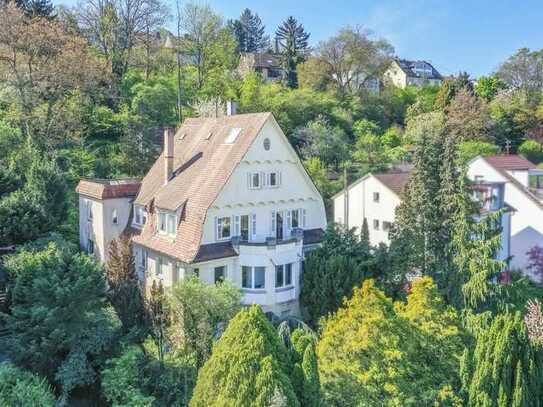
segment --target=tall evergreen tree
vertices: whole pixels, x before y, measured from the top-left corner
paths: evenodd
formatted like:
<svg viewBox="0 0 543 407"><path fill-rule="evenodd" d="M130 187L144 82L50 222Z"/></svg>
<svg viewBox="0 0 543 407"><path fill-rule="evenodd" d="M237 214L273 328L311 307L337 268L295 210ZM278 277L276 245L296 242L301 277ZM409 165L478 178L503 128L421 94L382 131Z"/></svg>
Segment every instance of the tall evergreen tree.
<svg viewBox="0 0 543 407"><path fill-rule="evenodd" d="M291 88L298 88L297 66L306 60L309 49L308 41L310 34L306 32L303 26L294 17L290 16L276 31L276 38L279 42L281 49L283 67L286 72L285 79L286 85Z"/></svg>
<svg viewBox="0 0 543 407"><path fill-rule="evenodd" d="M50 19L54 19L56 16L54 13L54 6L50 0L14 0L15 4L29 17L33 18L37 18L41 17ZM0 2L1 5L4 2Z"/></svg>
<svg viewBox="0 0 543 407"><path fill-rule="evenodd" d="M190 407L247 406L266 407L271 405L290 406L298 406L299 402L295 394L289 375L292 369L287 350L272 326L258 306L253 306L239 312L230 322L226 330L214 347L212 355L199 371L197 383L190 403Z"/></svg>
<svg viewBox="0 0 543 407"><path fill-rule="evenodd" d="M265 33L265 27L257 13L253 14L250 9L246 8L242 13L238 20L230 21L228 24L238 42L239 50L241 52L264 52L269 46L269 37Z"/></svg>
<svg viewBox="0 0 543 407"><path fill-rule="evenodd" d="M476 345L473 350L465 351L461 363L461 373L463 384L463 393L469 406L480 407L486 406L507 407L538 407L543 405L543 354L542 348L531 344L528 339L527 329L520 312L500 314L489 322L487 328L476 331Z"/></svg>

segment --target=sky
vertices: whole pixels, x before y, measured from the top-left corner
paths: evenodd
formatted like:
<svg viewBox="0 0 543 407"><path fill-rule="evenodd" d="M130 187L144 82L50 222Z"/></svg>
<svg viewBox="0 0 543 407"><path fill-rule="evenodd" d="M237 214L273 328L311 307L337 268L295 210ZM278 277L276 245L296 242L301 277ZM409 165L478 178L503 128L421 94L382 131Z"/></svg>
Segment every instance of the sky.
<svg viewBox="0 0 543 407"><path fill-rule="evenodd" d="M473 77L490 74L520 47L535 49L543 48L543 0L475 0L471 1L459 0L274 0L261 1L235 0L207 0L207 4L228 19L238 17L245 7L259 14L269 34L273 33L278 25L291 14L311 33L311 45L314 46L338 32L340 28L347 26L359 26L372 32L375 38L386 38L393 46L397 56L408 59L423 59L431 62L438 71L445 75L466 71ZM52 0L57 4L73 5L77 0ZM175 0L165 0L174 11ZM168 25L173 30L174 24L173 19Z"/></svg>

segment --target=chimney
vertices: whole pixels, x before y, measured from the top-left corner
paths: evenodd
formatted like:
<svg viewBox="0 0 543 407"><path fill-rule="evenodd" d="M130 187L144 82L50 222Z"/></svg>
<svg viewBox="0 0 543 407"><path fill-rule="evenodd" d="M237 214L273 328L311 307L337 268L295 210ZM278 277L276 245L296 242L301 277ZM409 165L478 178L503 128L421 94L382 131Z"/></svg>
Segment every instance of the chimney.
<svg viewBox="0 0 543 407"><path fill-rule="evenodd" d="M232 116L237 114L237 103L234 101L228 100L226 106L226 115L228 116Z"/></svg>
<svg viewBox="0 0 543 407"><path fill-rule="evenodd" d="M171 128L164 128L164 152L163 150L164 157L164 186L168 183L171 177L173 172L174 138L174 130Z"/></svg>

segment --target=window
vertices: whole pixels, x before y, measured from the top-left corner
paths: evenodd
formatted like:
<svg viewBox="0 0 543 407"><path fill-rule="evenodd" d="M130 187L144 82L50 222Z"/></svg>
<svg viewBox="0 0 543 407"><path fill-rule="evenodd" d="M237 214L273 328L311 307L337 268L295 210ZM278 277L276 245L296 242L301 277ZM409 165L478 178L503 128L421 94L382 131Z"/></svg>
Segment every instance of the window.
<svg viewBox="0 0 543 407"><path fill-rule="evenodd" d="M275 212L274 210L276 219L275 224L276 228L275 233L275 237L279 240L283 240L283 230L284 224L283 219L283 215L282 211L279 211Z"/></svg>
<svg viewBox="0 0 543 407"><path fill-rule="evenodd" d="M373 227L375 230L379 230L380 229L380 225L379 220L375 219L373 221Z"/></svg>
<svg viewBox="0 0 543 407"><path fill-rule="evenodd" d="M220 217L222 218L217 218L216 226L217 240L221 240L228 239L231 237L231 218L229 217Z"/></svg>
<svg viewBox="0 0 543 407"><path fill-rule="evenodd" d="M218 266L220 267L215 267L214 272L214 280L215 284L219 283L224 281L225 277L225 270L226 266Z"/></svg>
<svg viewBox="0 0 543 407"><path fill-rule="evenodd" d="M177 215L171 213L159 212L159 232L162 234L166 234L171 236L175 236L176 232Z"/></svg>
<svg viewBox="0 0 543 407"><path fill-rule="evenodd" d="M379 202L380 200L380 196L379 192L374 192L373 195L373 201L375 202Z"/></svg>
<svg viewBox="0 0 543 407"><path fill-rule="evenodd" d="M242 288L253 288L252 268L247 266L242 266Z"/></svg>
<svg viewBox="0 0 543 407"><path fill-rule="evenodd" d="M148 258L148 252L145 250L141 250L140 263L141 267L145 270L147 270Z"/></svg>
<svg viewBox="0 0 543 407"><path fill-rule="evenodd" d="M147 213L144 207L140 205L134 205L134 222L135 224L140 226L145 224L146 222L147 217Z"/></svg>
<svg viewBox="0 0 543 407"><path fill-rule="evenodd" d="M236 141L242 130L241 128L231 128L229 134L225 140L225 144L232 144Z"/></svg>
<svg viewBox="0 0 543 407"><path fill-rule="evenodd" d="M162 277L163 275L163 271L164 261L162 257L158 257L156 264L156 276L158 277Z"/></svg>
<svg viewBox="0 0 543 407"><path fill-rule="evenodd" d="M242 215L240 218L240 233L239 235L242 241L247 241L249 240L249 215Z"/></svg>
<svg viewBox="0 0 543 407"><path fill-rule="evenodd" d="M87 220L91 221L93 218L92 205L92 201L88 200L87 200L86 204L87 216Z"/></svg>
<svg viewBox="0 0 543 407"><path fill-rule="evenodd" d="M269 138L265 138L263 142L263 146L266 151L269 151L271 146L271 143Z"/></svg>
<svg viewBox="0 0 543 407"><path fill-rule="evenodd" d="M87 251L89 255L93 255L95 251L94 242L93 240L89 238L88 240L87 247Z"/></svg>
<svg viewBox="0 0 543 407"><path fill-rule="evenodd" d="M389 231L392 225L392 223L391 222L383 221L382 226L384 231Z"/></svg>
<svg viewBox="0 0 543 407"><path fill-rule="evenodd" d="M193 271L194 276L197 278L199 278L199 268L194 268Z"/></svg>
<svg viewBox="0 0 543 407"><path fill-rule="evenodd" d="M292 263L288 263L290 264L280 265L276 266L276 288L284 287L292 285Z"/></svg>
<svg viewBox="0 0 543 407"><path fill-rule="evenodd" d="M268 175L268 183L269 187L277 187L280 185L281 181L281 174L278 172L270 172Z"/></svg>
<svg viewBox="0 0 543 407"><path fill-rule="evenodd" d="M112 213L112 223L114 224L118 224L118 216L117 211L115 208Z"/></svg>
<svg viewBox="0 0 543 407"><path fill-rule="evenodd" d="M251 230L253 239L256 239L256 219L256 214L252 214L251 217Z"/></svg>
<svg viewBox="0 0 543 407"><path fill-rule="evenodd" d="M294 228L299 228L300 226L299 217L300 219L299 213L300 215L300 210L292 210L291 213L291 227Z"/></svg>
<svg viewBox="0 0 543 407"><path fill-rule="evenodd" d="M543 175L541 175L537 174L539 175L531 175L529 176L529 180L530 188L540 190L538 189L543 189Z"/></svg>
<svg viewBox="0 0 543 407"><path fill-rule="evenodd" d="M262 178L262 174L258 172L254 173L249 173L248 176L248 185L250 189L260 189L262 185L261 178Z"/></svg>
<svg viewBox="0 0 543 407"><path fill-rule="evenodd" d="M242 288L251 289L265 289L265 267L259 267L261 266L254 267L246 266L242 266Z"/></svg>

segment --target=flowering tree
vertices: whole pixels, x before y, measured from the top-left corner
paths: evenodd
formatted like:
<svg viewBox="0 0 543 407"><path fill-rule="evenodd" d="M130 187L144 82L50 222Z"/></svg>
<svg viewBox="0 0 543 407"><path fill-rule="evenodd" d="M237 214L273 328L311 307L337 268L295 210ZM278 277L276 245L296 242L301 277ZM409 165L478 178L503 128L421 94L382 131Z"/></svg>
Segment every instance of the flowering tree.
<svg viewBox="0 0 543 407"><path fill-rule="evenodd" d="M540 280L543 280L543 247L536 245L530 249L527 253L528 257L528 264L527 269L531 271L534 275L538 276Z"/></svg>
<svg viewBox="0 0 543 407"><path fill-rule="evenodd" d="M541 309L541 303L537 299L528 301L527 306L527 310L526 314L524 318L528 333L529 338L531 343L535 345L543 345L543 313Z"/></svg>

